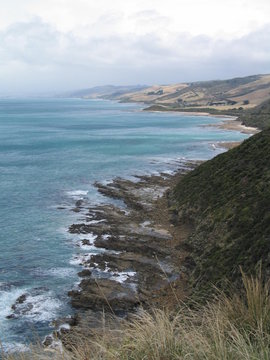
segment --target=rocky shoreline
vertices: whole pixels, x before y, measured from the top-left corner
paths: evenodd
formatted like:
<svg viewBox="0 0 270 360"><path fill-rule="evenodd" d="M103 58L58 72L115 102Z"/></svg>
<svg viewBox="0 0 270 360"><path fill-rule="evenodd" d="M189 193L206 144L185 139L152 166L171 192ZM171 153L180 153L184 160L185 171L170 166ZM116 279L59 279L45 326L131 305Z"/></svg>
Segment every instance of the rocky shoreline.
<svg viewBox="0 0 270 360"><path fill-rule="evenodd" d="M80 265L81 269L78 273L79 284L68 293L75 314L69 317L55 320L53 324L56 329L53 334L47 336L43 342L44 347L55 348L64 345L68 346L72 343L76 344L80 336L88 336L100 330L104 324L104 318L109 319L114 328L119 322L142 307L148 309L154 306L165 307L174 307L176 302L188 295L187 285L188 273L188 254L181 245L181 241L185 240L190 230L186 224L177 224L177 218L169 199L169 193L183 175L198 165L199 161L188 161L179 160L175 173L162 173L158 175L144 176L134 176L134 181L118 178L108 183L94 183L99 192L107 198L107 203L90 206L83 200L77 200L71 210L80 215L80 220L69 227L69 233L81 238L76 244L81 250L72 260L74 264ZM11 319L31 310L31 305L28 301L29 293L20 296L11 307L11 313L7 317Z"/></svg>
<svg viewBox="0 0 270 360"><path fill-rule="evenodd" d="M71 303L76 312L74 317L68 321L72 326L67 330L57 332L62 341L70 344L70 337L75 339L82 335L89 334L101 328L104 318L113 316L115 327L118 321L137 311L141 306L148 308L154 305L163 306L175 305L175 296L182 299L186 294L187 269L183 266L184 260L187 255L179 245L189 231L183 224L180 232L175 225L175 215L169 204L168 195L169 191L179 180L186 173L196 166L198 162L185 162L180 161L178 170L173 174L162 173L158 175L136 177L135 181L118 178L107 184L97 183L95 185L100 193L108 197L108 203L91 207L78 200L73 211L84 214L87 209L84 221L71 225L68 231L72 234L80 235L81 239L79 245L83 252L74 259L82 268L78 274L81 280L79 286L69 292ZM119 205L110 203L109 199L118 199ZM67 321L63 318L62 323Z"/></svg>

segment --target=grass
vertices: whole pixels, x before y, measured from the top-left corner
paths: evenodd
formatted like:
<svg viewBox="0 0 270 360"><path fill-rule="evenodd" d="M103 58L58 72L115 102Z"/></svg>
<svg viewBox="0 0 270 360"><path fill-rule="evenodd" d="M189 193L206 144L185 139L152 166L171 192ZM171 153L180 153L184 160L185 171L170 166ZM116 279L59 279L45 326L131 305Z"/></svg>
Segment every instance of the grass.
<svg viewBox="0 0 270 360"><path fill-rule="evenodd" d="M95 337L87 338L81 337L74 342L69 342L71 351L43 353L32 350L31 354L27 354L4 356L5 360L51 359L60 360L144 360L186 360L190 359L199 360L265 360L270 359L270 283L263 281L261 276L249 277L243 274L242 278L243 284L243 291L236 291L230 296L223 293L202 307L195 304L192 309L184 305L174 313L158 309L149 312L142 310L129 321L124 321L121 327L117 330L111 330L106 326L97 333Z"/></svg>

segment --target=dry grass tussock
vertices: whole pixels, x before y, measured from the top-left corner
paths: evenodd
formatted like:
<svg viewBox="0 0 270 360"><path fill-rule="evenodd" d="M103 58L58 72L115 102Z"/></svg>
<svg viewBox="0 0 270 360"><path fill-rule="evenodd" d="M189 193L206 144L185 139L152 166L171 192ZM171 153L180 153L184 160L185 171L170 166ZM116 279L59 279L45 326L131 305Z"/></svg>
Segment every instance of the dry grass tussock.
<svg viewBox="0 0 270 360"><path fill-rule="evenodd" d="M176 313L169 313L165 310L154 310L150 312L142 311L133 317L132 321L124 323L119 330L111 330L105 327L95 338L84 338L76 339L76 346L70 344L72 352L65 351L61 353L32 350L31 354L27 354L4 356L5 360L53 359L58 360L136 360L157 360L196 359L214 360L218 359L227 360L270 360L270 305L269 282L263 282L260 275L256 277L248 277L243 274L244 290L240 293L235 293L231 296L220 295L210 303L202 307L198 305L190 309L183 305Z"/></svg>

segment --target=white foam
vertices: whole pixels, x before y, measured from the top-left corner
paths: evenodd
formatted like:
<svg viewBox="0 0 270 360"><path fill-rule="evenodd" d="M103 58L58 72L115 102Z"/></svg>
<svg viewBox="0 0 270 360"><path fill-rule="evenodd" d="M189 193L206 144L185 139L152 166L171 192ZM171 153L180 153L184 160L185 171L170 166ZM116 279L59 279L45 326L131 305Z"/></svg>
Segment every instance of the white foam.
<svg viewBox="0 0 270 360"><path fill-rule="evenodd" d="M27 296L25 301L23 303L16 306L16 311L24 318L31 319L35 321L45 322L46 321L50 321L56 318L58 311L62 305L60 300L57 299L52 292L49 292L45 294L31 295ZM34 306L28 310L26 307L30 305Z"/></svg>
<svg viewBox="0 0 270 360"><path fill-rule="evenodd" d="M6 316L10 314L11 312L11 306L15 303L17 299L27 291L27 289L20 289L16 288L9 291L1 291L0 294L0 325L5 320Z"/></svg>
<svg viewBox="0 0 270 360"><path fill-rule="evenodd" d="M74 255L70 261L70 264L73 265L83 265L85 262L90 260L92 255L93 254L82 254L78 255Z"/></svg>
<svg viewBox="0 0 270 360"><path fill-rule="evenodd" d="M78 238L81 240L76 244L81 247L80 248L84 250L95 251L96 249L97 248L93 245L97 237L97 236L92 233L87 233L89 234L78 234ZM87 240L89 243L90 244L85 244L84 245L83 240Z"/></svg>
<svg viewBox="0 0 270 360"><path fill-rule="evenodd" d="M82 199L86 196L87 196L88 192L89 191L83 190L75 190L73 191L67 191L66 194L71 197L77 200Z"/></svg>
<svg viewBox="0 0 270 360"><path fill-rule="evenodd" d="M107 221L104 219L100 219L102 220L91 220L88 222L86 223L88 224L92 225L90 224L96 224L101 223Z"/></svg>
<svg viewBox="0 0 270 360"><path fill-rule="evenodd" d="M175 170L165 170L163 171L162 172L162 173L170 175L174 175L175 174Z"/></svg>
<svg viewBox="0 0 270 360"><path fill-rule="evenodd" d="M64 324L60 325L59 329L61 332L62 328L64 330L70 330L70 328L71 328L69 324L65 323L67 324Z"/></svg>
<svg viewBox="0 0 270 360"><path fill-rule="evenodd" d="M116 281L120 283L122 283L126 281L128 279L135 276L136 274L137 273L133 271L129 271L127 272L120 272L112 276L111 279Z"/></svg>
<svg viewBox="0 0 270 360"><path fill-rule="evenodd" d="M213 144L210 144L213 150L217 150L217 148L216 144L212 143Z"/></svg>
<svg viewBox="0 0 270 360"><path fill-rule="evenodd" d="M85 234L78 234L78 238L81 240L89 240L90 244L93 244L97 237L97 236L92 233L89 233Z"/></svg>
<svg viewBox="0 0 270 360"><path fill-rule="evenodd" d="M147 227L152 224L151 223L150 221L145 221L139 225L144 228L145 227Z"/></svg>
<svg viewBox="0 0 270 360"><path fill-rule="evenodd" d="M81 241L78 243L77 244L81 249L91 251L91 250L95 250L95 247L93 245L89 244L84 244L83 241Z"/></svg>
<svg viewBox="0 0 270 360"><path fill-rule="evenodd" d="M105 265L104 271L103 269L101 272L102 273L106 273L110 275L110 279L115 281L121 283L125 282L126 280L131 278L135 276L136 274L136 272L132 271L114 272L110 271L109 263L105 261L104 265ZM98 264L96 263L94 263L94 268L98 268Z"/></svg>

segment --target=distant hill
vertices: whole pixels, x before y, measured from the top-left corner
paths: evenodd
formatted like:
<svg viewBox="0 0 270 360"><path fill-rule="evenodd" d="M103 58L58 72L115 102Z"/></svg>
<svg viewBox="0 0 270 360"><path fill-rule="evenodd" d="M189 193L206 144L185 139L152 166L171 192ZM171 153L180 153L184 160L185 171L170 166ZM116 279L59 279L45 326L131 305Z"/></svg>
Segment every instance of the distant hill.
<svg viewBox="0 0 270 360"><path fill-rule="evenodd" d="M212 284L221 284L225 277L233 282L237 282L240 277L240 265L246 273L252 272L261 260L264 273L270 276L270 128L257 134L245 141L239 146L204 163L183 177L170 196L179 220L190 226L191 230L189 237L184 244L179 244L191 254L187 259L187 267L191 267L191 277L193 286L201 291L208 291Z"/></svg>
<svg viewBox="0 0 270 360"><path fill-rule="evenodd" d="M270 99L270 75L255 75L246 77L222 80L198 82L161 86L156 85L131 94L125 94L119 97L119 101L129 101L144 102L148 104L163 106L166 108L179 110L192 108L199 111L203 108L207 108L219 110L238 109L239 107L245 109L251 108L260 104L265 101Z"/></svg>
<svg viewBox="0 0 270 360"><path fill-rule="evenodd" d="M110 85L91 88L77 91L65 94L65 96L86 98L93 99L100 98L117 100L121 102L141 102L149 105L151 110L197 111L206 111L214 113L227 111L238 115L239 111L252 108L270 99L270 75L253 75L250 76L225 80L220 80L185 83L181 83L169 85L155 85L150 87L145 85L125 86L116 86Z"/></svg>
<svg viewBox="0 0 270 360"><path fill-rule="evenodd" d="M171 85L156 85L149 87L145 85L123 86L117 86L111 85L95 87L62 94L62 97L71 97L89 99L101 99L116 100L122 102L140 102L149 106L144 110L155 111L168 111L205 112L220 115L228 115L237 116L244 125L257 127L261 129L266 129L270 124L269 114L270 112L270 75L253 75L245 77L223 80L208 81L188 83L182 83Z"/></svg>
<svg viewBox="0 0 270 360"><path fill-rule="evenodd" d="M254 75L245 77L226 80L221 80L186 83L182 83L171 85L157 85L140 90L136 92L122 94L118 99L123 102L143 102L150 105L158 106L157 110L172 110L186 110L191 109L196 111L207 110L219 110L221 111L235 109L246 109L254 107L269 99L270 99L270 75Z"/></svg>
<svg viewBox="0 0 270 360"><path fill-rule="evenodd" d="M140 91L147 87L146 85L123 86L122 86L107 85L105 86L99 86L91 88L79 90L73 92L65 93L64 96L79 98L92 99L96 99L100 98L105 99L117 99L126 93L131 93L135 92Z"/></svg>

